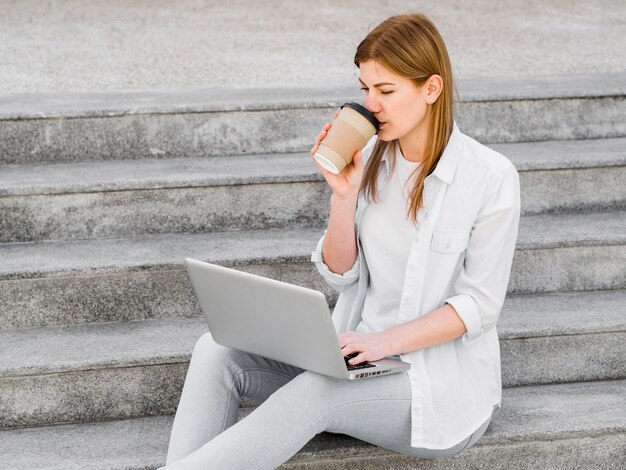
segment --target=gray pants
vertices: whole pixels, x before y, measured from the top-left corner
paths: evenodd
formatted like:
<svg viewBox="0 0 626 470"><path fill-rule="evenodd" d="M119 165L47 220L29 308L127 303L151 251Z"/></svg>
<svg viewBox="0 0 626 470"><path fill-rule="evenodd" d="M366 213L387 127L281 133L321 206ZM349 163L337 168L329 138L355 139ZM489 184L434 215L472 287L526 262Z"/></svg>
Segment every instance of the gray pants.
<svg viewBox="0 0 626 470"><path fill-rule="evenodd" d="M195 346L173 426L165 468L172 470L217 468L222 469L272 469L284 463L317 434L323 431L346 434L370 443L408 455L423 458L430 458L453 455L470 446L480 438L489 424L489 419L474 433L450 449L434 450L415 448L410 446L411 404L410 383L406 372L356 381L349 381L327 377L279 362L220 346L207 334L202 337ZM262 405L237 423L240 400L245 396Z"/></svg>

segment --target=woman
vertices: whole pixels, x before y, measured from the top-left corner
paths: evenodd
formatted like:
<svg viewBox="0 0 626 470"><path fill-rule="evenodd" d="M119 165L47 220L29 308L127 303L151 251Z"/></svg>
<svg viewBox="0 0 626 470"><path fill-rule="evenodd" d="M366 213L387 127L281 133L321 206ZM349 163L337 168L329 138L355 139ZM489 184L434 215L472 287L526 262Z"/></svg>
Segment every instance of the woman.
<svg viewBox="0 0 626 470"><path fill-rule="evenodd" d="M340 292L333 316L344 355L355 353L352 364L397 355L412 365L408 372L355 381L334 379L215 344L207 334L196 345L173 428L167 461L169 469L257 469L274 468L287 460L320 431L346 433L363 440L410 456L425 458L454 455L479 440L499 404L501 395L499 345L495 325L506 292L520 214L518 173L507 159L461 133L452 120L452 75L446 48L435 26L422 14L391 17L369 33L356 50L355 63L359 68L365 106L382 123L377 137L337 176L319 167L332 191L328 228L312 257L324 278ZM241 395L263 403L247 417L237 423L237 413ZM332 125L327 123L318 137L312 155Z"/></svg>

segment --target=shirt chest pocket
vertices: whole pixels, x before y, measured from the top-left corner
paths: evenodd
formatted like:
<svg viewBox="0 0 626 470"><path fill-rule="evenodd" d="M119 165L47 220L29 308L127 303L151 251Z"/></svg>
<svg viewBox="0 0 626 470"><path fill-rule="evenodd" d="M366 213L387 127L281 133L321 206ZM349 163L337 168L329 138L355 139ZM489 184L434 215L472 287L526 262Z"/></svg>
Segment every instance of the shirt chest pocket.
<svg viewBox="0 0 626 470"><path fill-rule="evenodd" d="M430 248L432 250L441 253L461 253L467 248L469 240L469 232L463 231L434 231L431 241Z"/></svg>

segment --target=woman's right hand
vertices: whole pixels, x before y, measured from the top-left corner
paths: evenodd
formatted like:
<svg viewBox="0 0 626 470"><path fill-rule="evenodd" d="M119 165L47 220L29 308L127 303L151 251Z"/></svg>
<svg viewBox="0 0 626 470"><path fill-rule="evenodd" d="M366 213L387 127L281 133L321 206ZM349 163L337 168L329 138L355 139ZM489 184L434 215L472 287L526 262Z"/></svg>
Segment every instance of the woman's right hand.
<svg viewBox="0 0 626 470"><path fill-rule="evenodd" d="M357 197L364 171L364 166L362 162L362 156L361 151L357 151L352 162L343 169L339 174L335 175L321 166L314 158L315 153L319 147L320 143L326 136L331 127L331 123L326 123L320 133L316 138L316 143L312 148L310 153L313 160L319 169L336 197L342 198ZM334 119L337 118L338 113L335 112Z"/></svg>

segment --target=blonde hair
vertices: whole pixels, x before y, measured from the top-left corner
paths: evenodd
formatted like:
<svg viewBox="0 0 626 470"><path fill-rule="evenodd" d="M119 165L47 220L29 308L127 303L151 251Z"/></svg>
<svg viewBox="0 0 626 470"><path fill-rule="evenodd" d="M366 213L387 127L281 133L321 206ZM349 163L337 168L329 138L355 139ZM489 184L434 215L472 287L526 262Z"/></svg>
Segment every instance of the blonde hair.
<svg viewBox="0 0 626 470"><path fill-rule="evenodd" d="M441 94L432 105L427 145L423 163L415 170L419 172L409 196L410 203L406 213L413 223L417 223L417 213L423 205L423 191L425 178L433 172L446 146L453 129L453 82L451 65L444 41L434 24L422 14L409 14L390 17L381 23L366 36L357 48L354 60L356 67L367 61L376 61L395 74L411 79L417 86L421 86L434 74L440 75L443 80L443 88ZM395 147L400 144L396 141L385 142L378 140L367 163L359 191L375 202L378 196L377 180L383 155L389 150L392 164L395 167Z"/></svg>

